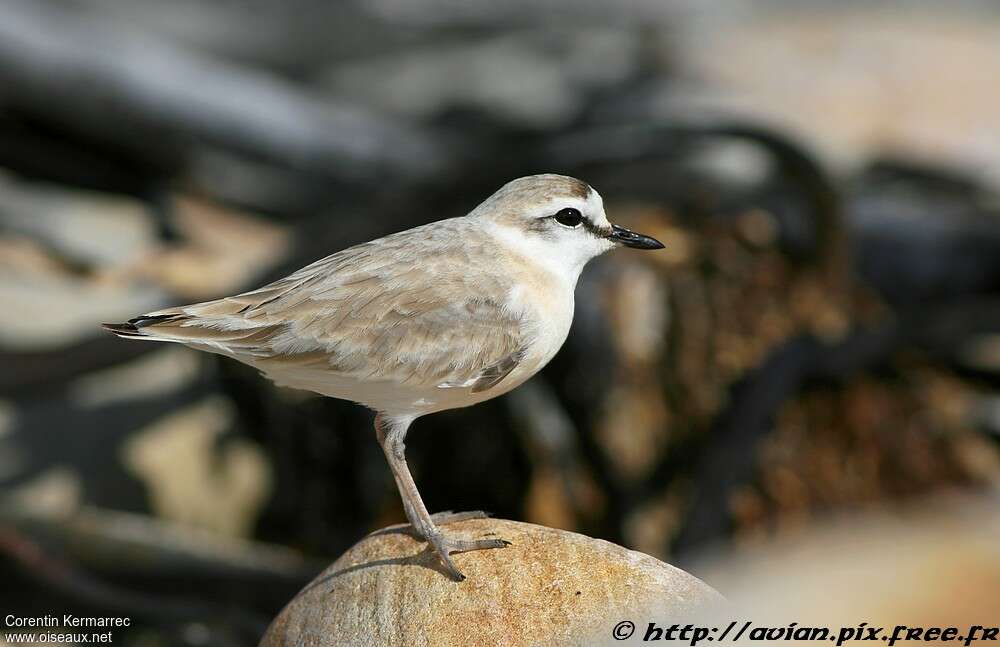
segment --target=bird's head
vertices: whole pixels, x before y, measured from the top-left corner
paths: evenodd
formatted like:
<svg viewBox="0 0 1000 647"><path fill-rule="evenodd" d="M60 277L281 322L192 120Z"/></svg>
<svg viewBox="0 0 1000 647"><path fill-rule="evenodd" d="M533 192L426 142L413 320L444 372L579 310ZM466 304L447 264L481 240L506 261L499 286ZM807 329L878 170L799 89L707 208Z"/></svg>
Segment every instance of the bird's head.
<svg viewBox="0 0 1000 647"><path fill-rule="evenodd" d="M663 244L653 238L610 223L605 213L602 198L589 184L572 177L553 174L525 176L507 183L475 209L469 216L487 220L499 236L514 249L548 264L562 267L577 274L590 259L619 246L650 250L664 248Z"/></svg>

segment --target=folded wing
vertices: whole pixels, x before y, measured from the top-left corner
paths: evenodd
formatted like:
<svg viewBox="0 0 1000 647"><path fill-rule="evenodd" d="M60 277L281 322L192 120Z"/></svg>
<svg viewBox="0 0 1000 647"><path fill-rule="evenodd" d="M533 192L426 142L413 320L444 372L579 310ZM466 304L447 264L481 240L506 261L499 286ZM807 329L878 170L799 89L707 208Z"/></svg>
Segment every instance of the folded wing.
<svg viewBox="0 0 1000 647"><path fill-rule="evenodd" d="M488 390L504 379L522 360L526 344L520 313L510 311L505 302L510 287L504 277L487 271L489 263L483 263L486 240L476 253L476 263L469 257L470 247L478 242L445 230L420 228L344 250L264 287L232 297L155 312L107 328L119 336L177 342L200 349L224 354L253 365L280 381L282 371L327 370L342 378L444 388L470 388L475 392Z"/></svg>

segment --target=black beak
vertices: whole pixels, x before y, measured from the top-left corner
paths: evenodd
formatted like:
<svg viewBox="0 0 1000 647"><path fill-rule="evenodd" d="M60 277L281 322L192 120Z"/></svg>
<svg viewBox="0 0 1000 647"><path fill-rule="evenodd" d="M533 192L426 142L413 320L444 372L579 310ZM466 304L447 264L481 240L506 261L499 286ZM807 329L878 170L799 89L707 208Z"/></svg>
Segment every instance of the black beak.
<svg viewBox="0 0 1000 647"><path fill-rule="evenodd" d="M612 232L608 237L608 239L622 244L628 247L647 250L661 249L665 246L659 241L651 237L631 231L623 227L616 225L612 225Z"/></svg>

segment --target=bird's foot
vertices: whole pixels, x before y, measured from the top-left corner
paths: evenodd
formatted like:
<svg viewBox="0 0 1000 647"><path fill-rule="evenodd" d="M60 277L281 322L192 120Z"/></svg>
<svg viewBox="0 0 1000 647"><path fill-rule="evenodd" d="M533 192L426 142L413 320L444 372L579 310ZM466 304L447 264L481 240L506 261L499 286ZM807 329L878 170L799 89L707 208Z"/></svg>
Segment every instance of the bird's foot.
<svg viewBox="0 0 1000 647"><path fill-rule="evenodd" d="M491 513L479 510L472 511L456 512L448 510L430 515L431 520L434 524L439 526L462 521L476 519L481 519L490 517Z"/></svg>
<svg viewBox="0 0 1000 647"><path fill-rule="evenodd" d="M460 582L466 579L453 563L450 554L508 547L512 543L499 538L468 540L449 537L436 529L425 537L430 547L437 555L445 569L452 578Z"/></svg>

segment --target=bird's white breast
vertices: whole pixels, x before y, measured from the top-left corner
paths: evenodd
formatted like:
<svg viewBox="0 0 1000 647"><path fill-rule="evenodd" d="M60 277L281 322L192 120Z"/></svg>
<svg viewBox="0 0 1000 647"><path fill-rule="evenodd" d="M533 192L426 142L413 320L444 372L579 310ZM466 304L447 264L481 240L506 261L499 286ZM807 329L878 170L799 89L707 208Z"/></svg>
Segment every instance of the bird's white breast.
<svg viewBox="0 0 1000 647"><path fill-rule="evenodd" d="M520 313L524 322L526 337L532 340L520 372L528 374L510 376L511 383L519 376L523 382L550 361L565 341L572 323L574 312L574 295L576 283L583 264L578 267L567 267L564 259L553 259L550 254L534 256L521 239L511 239L501 235L498 242L506 248L505 263L513 282L507 296L507 305L512 311Z"/></svg>

